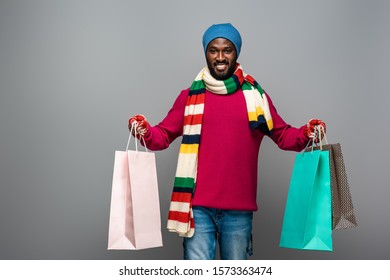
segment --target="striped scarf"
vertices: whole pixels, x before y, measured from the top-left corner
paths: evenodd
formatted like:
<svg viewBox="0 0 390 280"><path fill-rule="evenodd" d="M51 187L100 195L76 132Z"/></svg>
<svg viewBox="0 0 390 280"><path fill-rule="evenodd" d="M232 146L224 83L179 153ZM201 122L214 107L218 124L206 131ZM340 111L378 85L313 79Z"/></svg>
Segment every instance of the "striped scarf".
<svg viewBox="0 0 390 280"><path fill-rule="evenodd" d="M237 64L234 74L229 78L223 81L216 80L211 75L207 67L202 69L195 79L190 88L186 104L184 116L184 121L183 136L179 154L175 180L169 211L167 227L169 231L176 232L181 236L188 237L192 237L195 229L192 208L192 199L196 184L198 155L201 133L206 90L216 94L226 95L232 94L241 88L245 98L248 115L249 125L252 129L258 128L264 133L270 135L272 131L273 124L266 95L258 83L250 76L244 73L241 66Z"/></svg>

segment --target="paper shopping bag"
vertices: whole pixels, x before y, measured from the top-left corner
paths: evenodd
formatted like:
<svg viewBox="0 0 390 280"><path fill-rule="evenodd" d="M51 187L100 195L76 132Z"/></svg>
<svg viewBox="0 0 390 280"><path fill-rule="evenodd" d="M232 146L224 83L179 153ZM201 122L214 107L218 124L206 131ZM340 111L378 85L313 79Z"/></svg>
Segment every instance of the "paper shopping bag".
<svg viewBox="0 0 390 280"><path fill-rule="evenodd" d="M115 151L115 157L112 186L111 204L109 225L108 250L134 250L150 248L162 246L160 210L155 155L156 154L149 152L127 150L125 151Z"/></svg>
<svg viewBox="0 0 390 280"><path fill-rule="evenodd" d="M328 150L330 154L330 164L331 182L332 204L332 229L334 230L352 228L357 226L356 217L352 201L352 198L347 176L345 165L340 142L335 144L327 144L322 146L322 150ZM314 147L314 150L321 149L321 147ZM306 151L313 149L311 148L307 148Z"/></svg>
<svg viewBox="0 0 390 280"><path fill-rule="evenodd" d="M315 151L299 153L296 156L291 178L284 216L280 241L280 246L288 248L314 250L332 251L332 220L330 176L329 151L316 150Z"/></svg>

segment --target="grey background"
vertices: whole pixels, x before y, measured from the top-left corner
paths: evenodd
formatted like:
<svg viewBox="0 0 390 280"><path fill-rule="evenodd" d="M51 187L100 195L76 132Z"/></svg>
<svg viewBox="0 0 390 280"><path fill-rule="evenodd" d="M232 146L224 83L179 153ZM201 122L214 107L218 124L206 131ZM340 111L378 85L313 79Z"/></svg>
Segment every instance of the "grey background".
<svg viewBox="0 0 390 280"><path fill-rule="evenodd" d="M156 153L159 181L164 247L141 251L106 251L114 150L124 150L128 138L127 119L134 114L143 112L154 125L165 116L181 89L188 87L205 62L201 42L203 31L212 23L231 22L241 31L243 46L239 60L246 71L257 79L271 96L280 114L293 126L300 126L313 116L325 120L328 127L328 140L342 144L350 184L359 224L358 229L334 232L334 253L289 250L278 247L285 202L295 153L281 151L267 138L263 143L259 158L259 181L258 202L261 209L254 216L254 259L389 259L390 209L388 131L390 44L390 1L227 1L90 1L44 1L0 0L0 259L182 259L181 239L165 229L167 213L180 140L176 140L169 149Z"/></svg>

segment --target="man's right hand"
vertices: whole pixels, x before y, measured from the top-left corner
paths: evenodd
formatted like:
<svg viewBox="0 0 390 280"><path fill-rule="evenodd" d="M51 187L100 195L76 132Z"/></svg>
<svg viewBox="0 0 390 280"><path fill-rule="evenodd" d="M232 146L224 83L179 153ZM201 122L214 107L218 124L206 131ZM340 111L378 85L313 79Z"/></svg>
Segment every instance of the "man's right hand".
<svg viewBox="0 0 390 280"><path fill-rule="evenodd" d="M131 130L133 126L134 127L133 130L133 135L137 135L137 138L142 137L144 137L149 130L150 126L147 120L144 115L138 114L129 119L128 126L129 130ZM134 131L135 128L136 131Z"/></svg>

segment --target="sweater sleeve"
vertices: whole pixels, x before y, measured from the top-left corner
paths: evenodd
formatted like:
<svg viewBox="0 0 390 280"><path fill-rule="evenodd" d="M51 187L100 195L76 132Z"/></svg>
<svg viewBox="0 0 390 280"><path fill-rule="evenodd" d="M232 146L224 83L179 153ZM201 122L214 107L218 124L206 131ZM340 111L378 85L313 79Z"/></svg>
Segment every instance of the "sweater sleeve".
<svg viewBox="0 0 390 280"><path fill-rule="evenodd" d="M276 108L275 108L271 99L267 94L268 101L273 121L273 126L274 126L272 134L270 137L278 146L282 150L296 151L298 152L304 149L307 144L309 140L305 135L304 132L305 125L298 127L293 127L285 122L282 118L277 112Z"/></svg>
<svg viewBox="0 0 390 280"><path fill-rule="evenodd" d="M146 145L150 150L162 150L168 148L170 144L178 137L182 135L183 131L184 113L187 98L189 89L182 91L175 101L172 107L169 111L166 116L158 125L152 126L144 137Z"/></svg>

